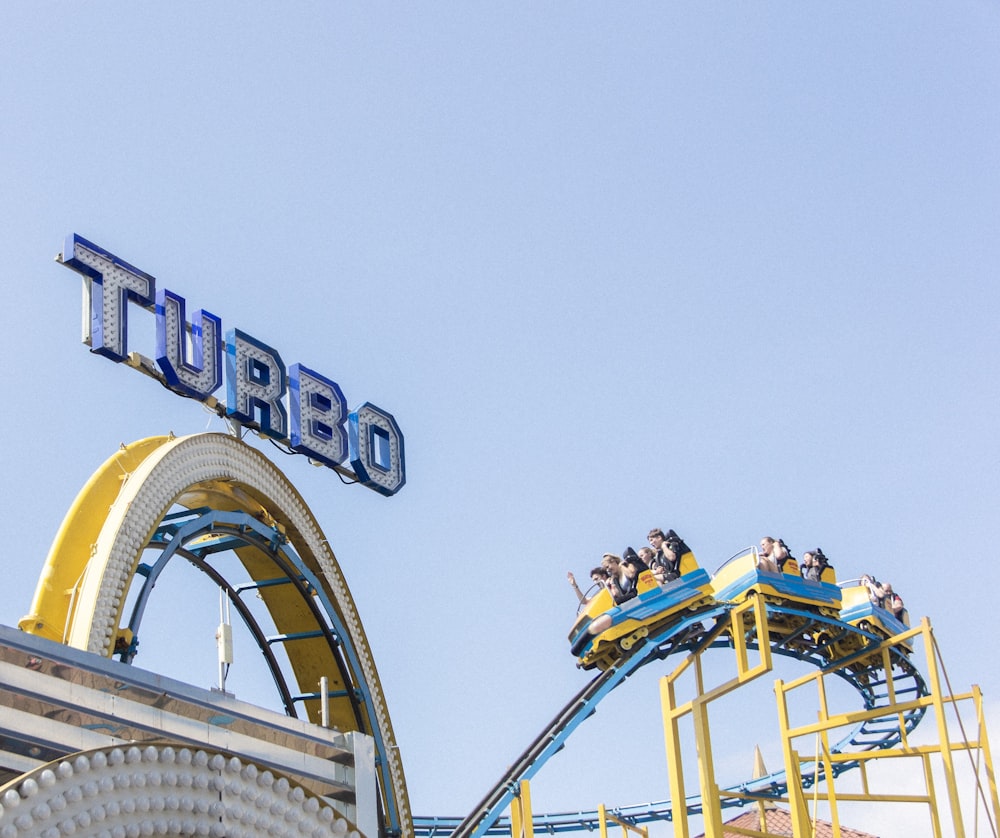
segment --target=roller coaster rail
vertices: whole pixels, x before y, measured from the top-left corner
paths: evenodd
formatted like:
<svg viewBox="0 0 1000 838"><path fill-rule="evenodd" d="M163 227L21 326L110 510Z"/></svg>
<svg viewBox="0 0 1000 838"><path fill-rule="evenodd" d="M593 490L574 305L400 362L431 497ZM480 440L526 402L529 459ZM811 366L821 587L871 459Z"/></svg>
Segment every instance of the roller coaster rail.
<svg viewBox="0 0 1000 838"><path fill-rule="evenodd" d="M806 662L851 684L862 698L864 712L886 708L885 714L868 712L829 752L840 754L895 748L919 723L928 707L919 701L930 694L926 682L897 642L884 642L879 635L825 615L770 602L765 606L768 619L794 621L798 627L789 636L776 636L768 645L772 652ZM692 614L631 648L625 657L591 680L553 719L515 761L466 818L414 817L415 834L423 838L478 838L489 835L510 835L510 818L500 817L519 793L521 782L531 779L552 756L560 750L574 730L596 711L597 704L641 667L680 654L698 656L709 649L733 649L732 616L736 603L721 603ZM788 779L784 770L722 789L719 802L722 808L747 806L748 800L782 800L788 793ZM533 815L534 830L555 833L598 830L601 814L595 809ZM665 800L606 809L614 817L632 825L674 819L679 807L672 800ZM803 762L798 780L805 789L827 779L827 762ZM831 660L832 650L851 634L860 642L855 653ZM686 796L682 811L695 816L703 811L701 795ZM754 625L744 632L745 647L760 651L759 630ZM834 777L859 765L857 759L833 762L829 770ZM888 707L906 698L905 711Z"/></svg>

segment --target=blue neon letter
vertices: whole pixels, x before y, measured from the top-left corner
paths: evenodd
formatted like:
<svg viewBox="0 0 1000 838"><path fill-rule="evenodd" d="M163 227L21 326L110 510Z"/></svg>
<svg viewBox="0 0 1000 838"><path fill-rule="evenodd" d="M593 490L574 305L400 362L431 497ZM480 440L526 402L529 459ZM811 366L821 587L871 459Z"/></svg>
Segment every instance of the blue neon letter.
<svg viewBox="0 0 1000 838"><path fill-rule="evenodd" d="M90 330L84 339L94 353L101 354L117 362L123 361L127 356L127 302L131 300L146 308L152 307L155 294L155 279L101 248L75 234L71 234L66 240L61 260L63 264L90 279L85 288L84 306L89 309Z"/></svg>
<svg viewBox="0 0 1000 838"><path fill-rule="evenodd" d="M289 370L289 405L291 416L291 427L290 442L291 448L329 466L339 465L346 458L348 451L347 433L344 427L347 417L346 400L338 384L299 364L294 364Z"/></svg>
<svg viewBox="0 0 1000 838"><path fill-rule="evenodd" d="M186 319L184 298L166 289L161 289L156 296L156 361L163 373L170 388L176 392L202 400L211 395L222 384L222 353L221 318L202 310L195 312L189 325ZM187 351L190 336L190 352Z"/></svg>
<svg viewBox="0 0 1000 838"><path fill-rule="evenodd" d="M286 377L285 368L277 351L237 329L227 332L227 350L226 373L228 398L227 414L245 424L257 427L262 434L278 439L285 439L287 435L287 414L281 401L286 392Z"/></svg>
<svg viewBox="0 0 1000 838"><path fill-rule="evenodd" d="M399 491L405 483L405 469L403 436L393 416L374 405L367 402L349 415L348 423L351 464L360 481L367 487L389 497Z"/></svg>

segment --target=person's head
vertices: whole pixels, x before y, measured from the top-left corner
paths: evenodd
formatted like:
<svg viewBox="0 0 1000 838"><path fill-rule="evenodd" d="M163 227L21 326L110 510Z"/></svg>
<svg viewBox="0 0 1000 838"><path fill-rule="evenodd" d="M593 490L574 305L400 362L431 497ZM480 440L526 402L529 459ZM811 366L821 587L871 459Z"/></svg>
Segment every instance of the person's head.
<svg viewBox="0 0 1000 838"><path fill-rule="evenodd" d="M607 572L603 567L599 566L594 568L590 572L590 577L593 583L598 584L603 584L607 578Z"/></svg>
<svg viewBox="0 0 1000 838"><path fill-rule="evenodd" d="M654 549L658 551L665 538L663 531L659 528L652 528L648 534L647 539Z"/></svg>
<svg viewBox="0 0 1000 838"><path fill-rule="evenodd" d="M601 565L610 576L618 572L621 562L621 558L615 554L605 553L602 558Z"/></svg>
<svg viewBox="0 0 1000 838"><path fill-rule="evenodd" d="M886 595L890 595L894 593L890 583L887 582L883 584L883 590Z"/></svg>
<svg viewBox="0 0 1000 838"><path fill-rule="evenodd" d="M761 538L760 543L761 553L766 556L770 556L773 550L775 539L769 536Z"/></svg>
<svg viewBox="0 0 1000 838"><path fill-rule="evenodd" d="M802 559L802 565L805 567L809 567L813 566L814 562L814 552L808 551L803 554Z"/></svg>
<svg viewBox="0 0 1000 838"><path fill-rule="evenodd" d="M648 564L655 556L655 552L653 548L645 546L638 549L638 557Z"/></svg>

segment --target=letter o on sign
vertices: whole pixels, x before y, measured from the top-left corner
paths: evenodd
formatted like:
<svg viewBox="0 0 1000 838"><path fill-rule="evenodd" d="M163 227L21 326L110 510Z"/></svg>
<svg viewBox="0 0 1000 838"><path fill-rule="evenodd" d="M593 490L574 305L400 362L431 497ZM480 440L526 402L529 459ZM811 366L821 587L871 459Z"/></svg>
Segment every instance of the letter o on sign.
<svg viewBox="0 0 1000 838"><path fill-rule="evenodd" d="M368 487L386 496L394 495L405 483L404 449L403 436L393 416L374 405L367 402L350 414L348 420L349 447L351 464L360 481Z"/></svg>

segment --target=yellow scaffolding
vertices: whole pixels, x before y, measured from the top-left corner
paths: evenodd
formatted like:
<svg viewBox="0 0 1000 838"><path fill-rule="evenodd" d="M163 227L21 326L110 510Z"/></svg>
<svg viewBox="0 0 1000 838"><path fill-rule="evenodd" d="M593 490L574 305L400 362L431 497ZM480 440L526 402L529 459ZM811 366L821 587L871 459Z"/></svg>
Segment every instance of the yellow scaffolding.
<svg viewBox="0 0 1000 838"><path fill-rule="evenodd" d="M824 679L832 673L817 671L790 682L776 681L775 688L795 836L809 836L813 832L801 777L803 764L817 762L816 756L803 756L795 746L795 741L807 736L819 741L819 761L827 779L825 791L820 791L818 783L812 794L814 802L822 800L828 804L835 835L840 836L839 804L845 802L922 804L927 807L931 833L936 838L942 835L942 811L934 782L934 767L939 764L946 790L947 806L955 838L966 838L966 821L960 802L955 753L964 752L969 756L976 794L974 821L978 822L979 810L985 813L991 835L996 836L1000 806L983 711L981 690L974 685L969 693L957 695L944 693L942 689L943 665L929 620L924 617L919 626L882 643L878 650L887 672L892 669L888 651L899 641L919 636L924 640L929 694L907 701L897 701L891 677L886 679L890 705L878 709L829 714ZM838 754L829 752L830 731L870 719L884 718L896 714L901 736L899 747ZM921 794L872 793L868 764L884 759L910 759L919 761L925 790ZM928 745L911 745L903 720L903 714L922 707L934 715L938 742ZM818 698L818 717L815 723L792 727L789 723L789 694L811 686L815 687ZM862 793L837 792L833 771L838 763L858 763ZM966 735L960 707L972 702L978 733L973 740ZM948 710L952 710L962 735L960 741L953 741L948 726Z"/></svg>
<svg viewBox="0 0 1000 838"><path fill-rule="evenodd" d="M848 802L885 803L915 803L928 806L933 838L940 838L942 817L932 775L938 761L944 776L947 805L956 838L965 838L967 832L959 797L954 753L967 752L976 780L976 802L973 808L977 835L979 813L984 811L991 835L996 836L1000 807L979 689L960 695L944 694L942 687L943 667L929 621L925 618L918 627L882 643L872 654L880 655L885 672L892 673L891 648L904 640L922 636L927 657L928 695L905 701L897 700L891 676L886 678L889 704L873 709L830 714L824 679L833 672L816 671L790 682L775 681L777 711L788 790L786 802L790 808L794 837L813 837L818 801L828 804L834 836L841 836L839 804ZM671 796L674 803L674 838L691 838L684 802L686 797L680 733L680 720L690 715L695 741L705 838L723 838L724 834L768 837L771 833L722 825L722 795L715 778L709 721L710 703L773 670L766 603L755 597L731 609L727 620L721 620L704 643L659 682ZM901 735L898 747L846 753L830 752L830 731L894 716L898 721ZM872 760L910 758L920 761L926 788L923 794L876 794L871 792L868 767ZM701 658L713 639L727 632L733 640L736 675L713 687L706 686ZM935 716L938 742L932 745L910 745L903 716L920 707ZM792 728L789 721L789 695L810 686L815 687L819 714L816 722ZM835 770L841 763L856 763L860 772L861 793L837 792ZM694 699L678 704L676 688L679 677L690 671L695 677ZM974 739L966 737L959 707L972 702L978 731ZM811 765L823 773L811 792L812 814L801 774ZM757 634L759 660L751 664L745 637L751 624ZM949 734L947 710L953 710L962 733L960 741L953 741ZM749 802L765 799L755 793L726 791L726 798L743 797ZM804 757L795 743L806 736L814 746Z"/></svg>

